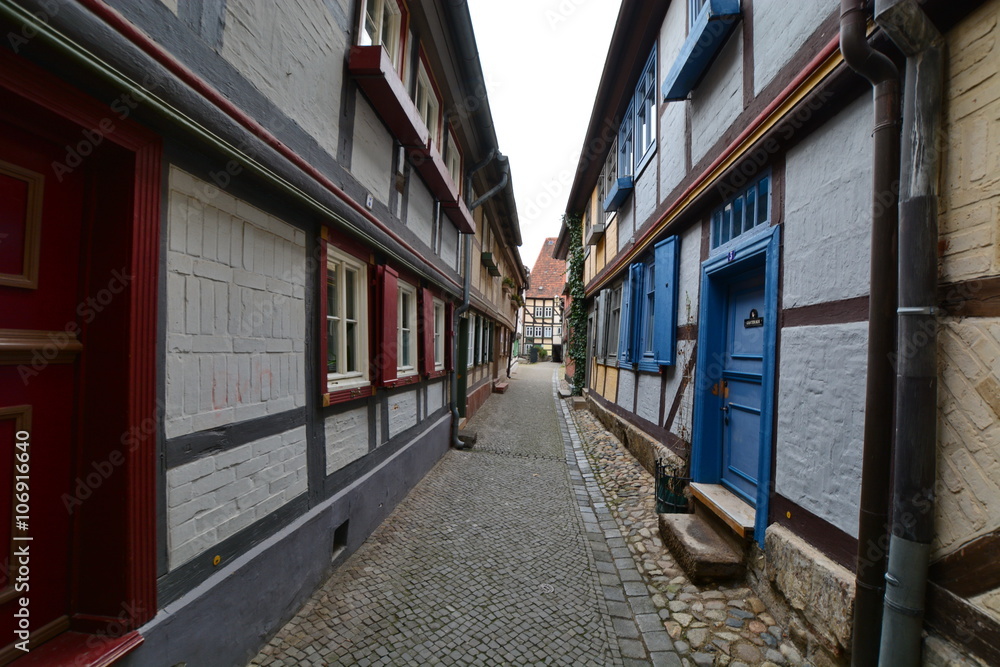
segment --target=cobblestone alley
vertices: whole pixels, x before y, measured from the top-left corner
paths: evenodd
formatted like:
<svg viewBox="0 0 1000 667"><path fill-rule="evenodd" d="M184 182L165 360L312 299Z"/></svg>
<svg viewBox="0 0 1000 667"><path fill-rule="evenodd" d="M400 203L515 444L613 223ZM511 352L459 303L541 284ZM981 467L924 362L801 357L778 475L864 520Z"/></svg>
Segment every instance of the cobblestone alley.
<svg viewBox="0 0 1000 667"><path fill-rule="evenodd" d="M573 413L556 396L556 364L521 366L506 394L494 396L468 424L478 435L478 444L470 451L452 450L359 550L349 558L250 664L272 667L298 665L497 665L552 664L579 665L801 665L801 658L758 600L746 588L696 588L685 578L658 539L651 478L588 412Z"/></svg>

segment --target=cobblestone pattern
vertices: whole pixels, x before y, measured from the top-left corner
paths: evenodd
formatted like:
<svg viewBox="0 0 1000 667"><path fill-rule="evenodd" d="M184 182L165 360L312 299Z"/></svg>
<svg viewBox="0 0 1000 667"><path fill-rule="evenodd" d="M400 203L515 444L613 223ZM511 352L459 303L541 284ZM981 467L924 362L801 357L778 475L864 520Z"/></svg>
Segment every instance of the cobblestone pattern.
<svg viewBox="0 0 1000 667"><path fill-rule="evenodd" d="M754 665L806 665L801 655L761 601L745 586L712 585L701 588L692 584L660 540L655 509L655 480L588 410L570 411L595 484L603 495L606 507L628 548L617 562L623 562L630 555L640 576L633 589L637 595L642 588L652 606L651 613L637 616L641 628L653 628L655 622L667 632L685 667L719 665L738 667Z"/></svg>
<svg viewBox="0 0 1000 667"><path fill-rule="evenodd" d="M553 364L522 367L507 394L494 396L469 423L480 435L473 451L450 451L363 545L353 554L250 664L272 667L298 665L615 665L650 664L628 605L639 575L621 538L609 545L602 531L614 527L606 508L592 508L581 470L567 469L567 455L551 385ZM622 575L634 578L623 583L615 566L616 557L623 565ZM667 642L667 633L654 629Z"/></svg>

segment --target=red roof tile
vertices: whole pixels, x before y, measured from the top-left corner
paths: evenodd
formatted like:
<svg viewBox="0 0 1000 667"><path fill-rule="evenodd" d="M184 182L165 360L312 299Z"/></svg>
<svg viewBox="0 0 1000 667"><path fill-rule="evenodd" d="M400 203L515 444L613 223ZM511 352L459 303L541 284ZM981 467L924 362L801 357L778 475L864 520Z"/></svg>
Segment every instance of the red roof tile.
<svg viewBox="0 0 1000 667"><path fill-rule="evenodd" d="M566 262L552 257L557 238L546 238L539 255L531 271L529 288L525 294L525 298L558 298L563 292L566 280Z"/></svg>

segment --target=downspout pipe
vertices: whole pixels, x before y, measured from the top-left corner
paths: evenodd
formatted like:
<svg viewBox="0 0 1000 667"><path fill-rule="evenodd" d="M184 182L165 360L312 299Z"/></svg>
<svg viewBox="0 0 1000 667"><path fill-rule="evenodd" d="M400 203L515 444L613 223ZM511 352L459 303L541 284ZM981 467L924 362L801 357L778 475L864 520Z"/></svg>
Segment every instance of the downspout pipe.
<svg viewBox="0 0 1000 667"><path fill-rule="evenodd" d="M874 667L878 661L887 552L888 505L893 426L891 410L886 409L887 397L893 396L894 372L890 358L894 348L897 258L896 250L899 149L899 77L897 68L887 56L871 47L867 38L868 13L864 7L864 0L841 0L840 46L847 64L873 85L874 105L873 159L873 209L871 231L869 312L864 435L856 572L856 590L852 645L852 666L857 667Z"/></svg>
<svg viewBox="0 0 1000 667"><path fill-rule="evenodd" d="M469 310L471 297L471 267L473 234L463 234L464 268L463 299L460 305L454 310L452 338L455 368L451 376L452 447L463 450L469 446L458 437L459 416L458 374L466 369L459 369L459 336L461 315ZM481 162L473 166L466 175L464 192L467 199L471 196L473 175L487 166L496 159L501 165L502 175L500 183L468 206L471 214L509 184L509 162L507 157L503 155L494 147Z"/></svg>
<svg viewBox="0 0 1000 667"><path fill-rule="evenodd" d="M922 634L929 558L934 535L934 510L936 477L937 391L937 280L938 206L945 50L943 37L915 0L876 0L876 21L907 57L903 106L902 157L899 211L899 263L898 336L896 370L895 444L892 536L890 542L880 649L880 666L916 667L921 664Z"/></svg>

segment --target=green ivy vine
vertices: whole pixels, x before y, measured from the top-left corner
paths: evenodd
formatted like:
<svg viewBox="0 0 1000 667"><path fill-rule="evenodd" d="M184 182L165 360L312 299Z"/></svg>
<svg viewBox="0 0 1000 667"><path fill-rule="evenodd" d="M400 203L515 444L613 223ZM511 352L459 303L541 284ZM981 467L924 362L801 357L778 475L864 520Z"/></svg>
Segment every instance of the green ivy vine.
<svg viewBox="0 0 1000 667"><path fill-rule="evenodd" d="M572 395L581 396L585 384L586 358L586 338L587 316L584 286L584 264L585 260L582 233L581 216L577 215L564 216L563 221L569 231L569 247L567 281L570 296L572 300L567 320L568 356L574 363L574 374L572 380Z"/></svg>

